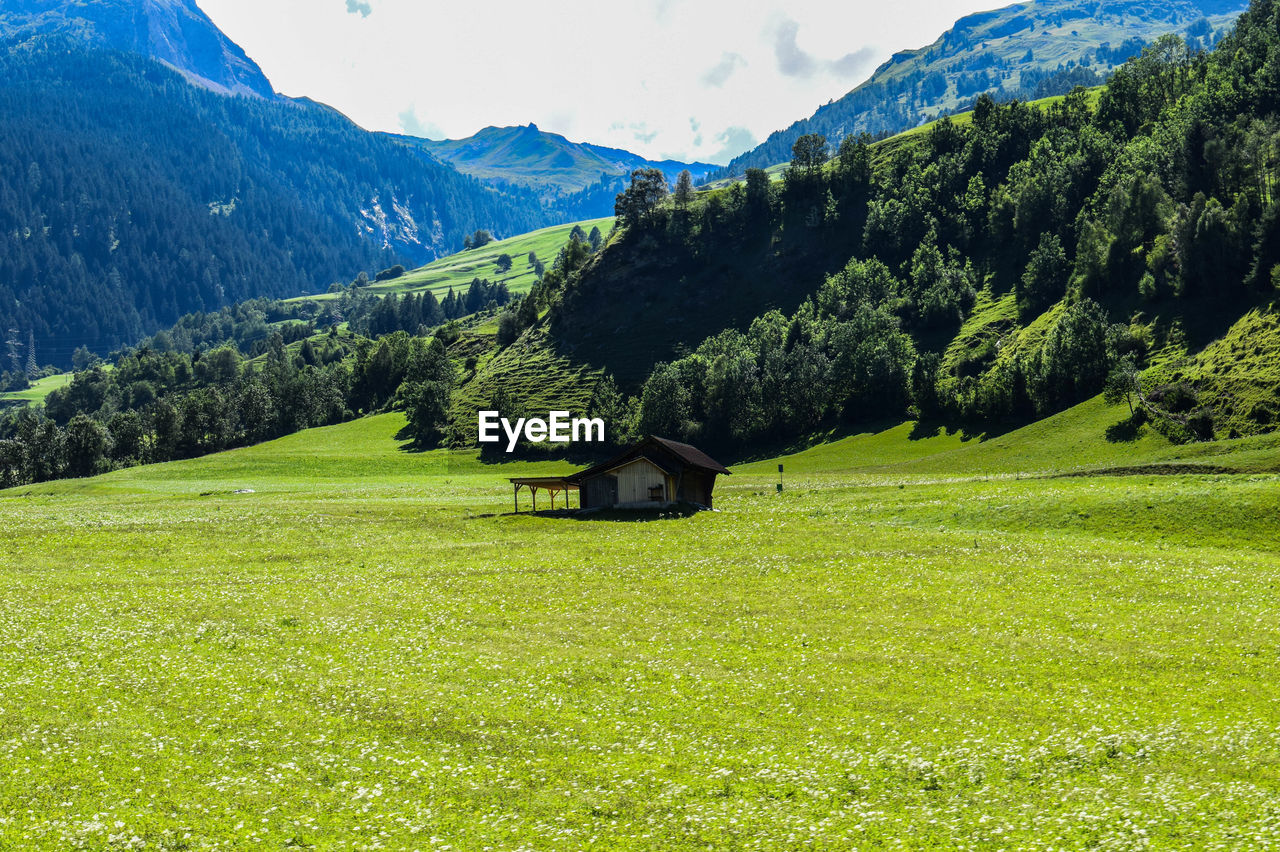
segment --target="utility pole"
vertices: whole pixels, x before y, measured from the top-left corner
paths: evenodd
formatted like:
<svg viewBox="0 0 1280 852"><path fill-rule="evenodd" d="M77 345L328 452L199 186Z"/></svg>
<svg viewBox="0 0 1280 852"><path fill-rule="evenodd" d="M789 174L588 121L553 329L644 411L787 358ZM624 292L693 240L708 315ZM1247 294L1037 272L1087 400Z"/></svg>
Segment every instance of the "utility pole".
<svg viewBox="0 0 1280 852"><path fill-rule="evenodd" d="M34 331L32 328L29 332L26 366L26 371L29 379L33 381L35 380L39 371L39 367L37 361L34 335Z"/></svg>

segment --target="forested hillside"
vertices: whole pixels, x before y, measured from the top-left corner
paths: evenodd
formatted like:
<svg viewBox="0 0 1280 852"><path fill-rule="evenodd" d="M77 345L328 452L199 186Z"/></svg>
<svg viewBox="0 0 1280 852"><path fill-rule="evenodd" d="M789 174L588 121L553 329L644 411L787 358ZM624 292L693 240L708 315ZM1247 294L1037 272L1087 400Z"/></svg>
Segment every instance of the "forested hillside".
<svg viewBox="0 0 1280 852"><path fill-rule="evenodd" d="M414 265L460 249L465 236L482 227L504 237L544 225L549 216L532 195L503 195L392 139L365 132L332 109L313 103L229 97L190 85L179 73L138 55L84 50L72 41L27 42L0 57L0 330L14 328L23 343L33 331L39 363L68 364L72 351L83 344L101 353L170 324L180 316L254 298L314 292L365 269L371 273L397 262Z"/></svg>
<svg viewBox="0 0 1280 852"><path fill-rule="evenodd" d="M1225 33L1246 3L1239 0L1033 0L999 9L967 16L928 47L898 52L868 79L843 97L818 109L814 114L770 135L766 141L711 175L710 180L742 175L750 167L764 168L789 160L791 145L802 135L820 133L833 143L865 132L882 135L906 130L943 115L967 108L979 94L988 93L998 100L1016 98L1022 100L1064 94L1078 85L1091 86L1104 82L1114 69L1163 33L1181 33L1194 48L1211 48Z"/></svg>
<svg viewBox="0 0 1280 852"><path fill-rule="evenodd" d="M1272 0L1258 0L1211 55L1174 36L1163 38L1119 70L1097 101L1082 91L1036 106L981 98L971 116L879 144L846 136L829 162L825 139L802 136L781 184L754 170L744 184L658 203L662 193L635 187L618 202L623 228L602 252L545 279L532 298L550 310L537 329L563 357L613 372L639 399L634 429L741 449L835 426L911 416L987 430L1043 417L1107 389L1133 407L1134 421L1116 426L1116 440L1147 423L1179 441L1272 431L1280 420L1280 333L1275 300L1280 279L1280 207L1274 190L1280 163L1280 7Z"/></svg>

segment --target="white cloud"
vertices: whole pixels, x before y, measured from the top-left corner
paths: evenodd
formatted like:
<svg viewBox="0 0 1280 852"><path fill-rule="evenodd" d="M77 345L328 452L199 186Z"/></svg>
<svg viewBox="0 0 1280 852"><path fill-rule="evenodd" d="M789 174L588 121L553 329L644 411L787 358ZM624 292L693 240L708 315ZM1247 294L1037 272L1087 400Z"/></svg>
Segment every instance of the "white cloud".
<svg viewBox="0 0 1280 852"><path fill-rule="evenodd" d="M722 164L726 163L733 158L753 148L758 144L758 140L750 131L743 127L735 126L728 128L715 136L714 141L719 147L711 156L711 161Z"/></svg>
<svg viewBox="0 0 1280 852"><path fill-rule="evenodd" d="M739 66L746 64L746 60L738 53L725 52L718 63L702 75L702 81L708 85L718 88L723 87Z"/></svg>
<svg viewBox="0 0 1280 852"><path fill-rule="evenodd" d="M786 76L807 79L819 73L825 73L840 78L851 77L868 68L876 51L868 45L833 60L825 60L817 58L800 48L797 39L800 27L795 20L785 19L776 26L774 38L774 51L779 71Z"/></svg>
<svg viewBox="0 0 1280 852"><path fill-rule="evenodd" d="M893 4L832 3L828 0L698 0L650 0L641 4L600 4L570 22L545 2L489 0L479 14L474 6L405 0L348 0L346 5L305 0L199 0L202 9L259 63L279 91L328 103L369 129L462 139L489 125L536 125L572 139L628 149L652 158L671 152L686 160L722 161L736 149L812 113L818 106L844 94L893 51L930 43L961 14L989 7L991 0L898 0Z"/></svg>
<svg viewBox="0 0 1280 852"><path fill-rule="evenodd" d="M398 114L399 128L409 135L429 139L441 139L444 135L443 130L429 121L424 121L417 113L416 106L410 106Z"/></svg>
<svg viewBox="0 0 1280 852"><path fill-rule="evenodd" d="M633 139L645 145L647 145L655 140L661 131L655 130L651 130L646 123L641 122L636 124L631 125L630 130Z"/></svg>
<svg viewBox="0 0 1280 852"><path fill-rule="evenodd" d="M797 35L800 25L793 20L786 20L778 25L775 34L774 50L779 70L785 75L795 77L810 77L817 71L817 62L797 46Z"/></svg>

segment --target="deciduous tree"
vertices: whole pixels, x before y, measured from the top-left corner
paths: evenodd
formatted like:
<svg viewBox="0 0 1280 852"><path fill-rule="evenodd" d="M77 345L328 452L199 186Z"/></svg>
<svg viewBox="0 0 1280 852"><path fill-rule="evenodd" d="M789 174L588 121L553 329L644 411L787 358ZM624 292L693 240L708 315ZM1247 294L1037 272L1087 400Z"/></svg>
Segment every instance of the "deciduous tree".
<svg viewBox="0 0 1280 852"><path fill-rule="evenodd" d="M668 193L666 178L661 170L654 168L633 170L629 187L617 196L615 204L615 215L623 226L638 229L642 229L650 225L657 209Z"/></svg>

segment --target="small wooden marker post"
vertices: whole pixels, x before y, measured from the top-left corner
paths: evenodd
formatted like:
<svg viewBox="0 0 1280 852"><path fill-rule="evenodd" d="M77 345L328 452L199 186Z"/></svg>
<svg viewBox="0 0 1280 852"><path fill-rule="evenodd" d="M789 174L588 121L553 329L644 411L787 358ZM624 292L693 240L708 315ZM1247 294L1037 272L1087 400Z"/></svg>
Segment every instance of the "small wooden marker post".
<svg viewBox="0 0 1280 852"><path fill-rule="evenodd" d="M781 463L779 463L778 468L779 477L779 481L777 484L777 493L782 493L784 489L783 488L782 476L784 469L784 465Z"/></svg>

